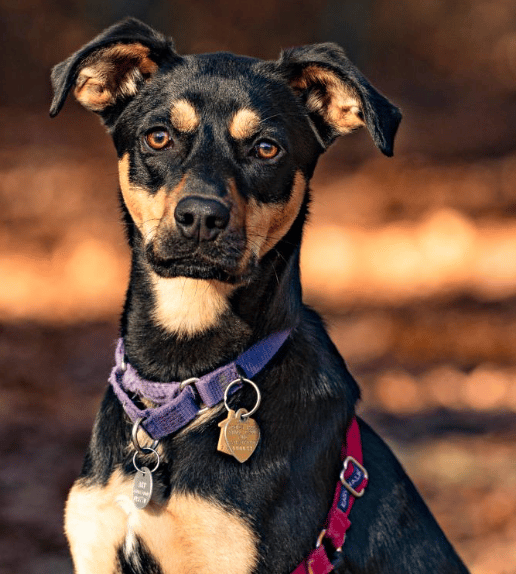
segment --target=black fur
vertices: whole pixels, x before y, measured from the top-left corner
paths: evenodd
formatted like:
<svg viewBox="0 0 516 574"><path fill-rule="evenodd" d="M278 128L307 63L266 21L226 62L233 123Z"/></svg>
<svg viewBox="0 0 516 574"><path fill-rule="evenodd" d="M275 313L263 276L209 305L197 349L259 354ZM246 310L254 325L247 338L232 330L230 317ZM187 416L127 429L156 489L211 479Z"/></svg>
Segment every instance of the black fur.
<svg viewBox="0 0 516 574"><path fill-rule="evenodd" d="M131 551L131 553L127 556L122 547L117 550L117 556L118 562L117 567L120 574L162 574L162 570L159 565L154 559L142 540L137 539L135 546Z"/></svg>
<svg viewBox="0 0 516 574"><path fill-rule="evenodd" d="M206 373L229 361L257 341L276 331L294 326L292 336L265 369L255 377L264 399L255 417L261 430L261 440L255 454L243 465L216 450L220 417L179 435L163 438L164 456L155 478L165 498L176 492L190 492L219 501L223 507L237 511L251 522L260 554L256 574L288 574L310 552L326 518L340 470L339 451L359 395L358 387L326 332L321 318L303 303L299 274L299 250L309 203L309 189L290 231L259 261L253 261L242 276L237 264L246 239L245 229L195 250L172 232L165 243L160 258L149 252L122 199L122 207L132 254L131 278L121 323L128 359L144 378L157 381L180 380ZM289 200L296 171L301 171L308 182L321 152L338 135L334 128L305 106L306 96L291 89L289 82L311 63L333 72L360 96L365 123L375 143L387 156L392 154L394 136L401 117L399 110L382 97L351 64L337 45L324 44L285 51L276 63L224 54L179 57L170 41L134 19L113 26L53 70L55 96L50 113L58 114L85 58L100 48L114 44L139 42L150 49L150 57L160 68L150 80L141 80L137 94L121 98L99 113L112 134L119 158L130 154L130 179L154 195L161 188L174 189L186 172L189 191L208 197L223 198L230 177L245 201L252 197L262 204L283 205ZM365 496L354 505L342 563L337 573L455 573L467 572L388 446L361 420L364 463L371 477ZM183 276L216 279L237 286L230 299L229 309L211 329L186 339L167 332L153 321L154 300L148 275L149 264L161 277ZM110 388L101 406L81 475L84 484L105 485L115 469L134 474L129 446L131 425ZM157 154L142 145L142 138L151 127L160 126L172 130L168 114L172 100L184 96L202 111L203 130L195 134L174 134L174 148ZM242 107L253 107L265 117L259 137L275 141L282 151L276 160L266 163L252 157L253 141L230 141L223 118ZM118 549L119 572L138 574L141 570ZM148 572L158 573L162 570L141 544L138 553ZM253 391L244 387L232 401L240 407L253 405Z"/></svg>

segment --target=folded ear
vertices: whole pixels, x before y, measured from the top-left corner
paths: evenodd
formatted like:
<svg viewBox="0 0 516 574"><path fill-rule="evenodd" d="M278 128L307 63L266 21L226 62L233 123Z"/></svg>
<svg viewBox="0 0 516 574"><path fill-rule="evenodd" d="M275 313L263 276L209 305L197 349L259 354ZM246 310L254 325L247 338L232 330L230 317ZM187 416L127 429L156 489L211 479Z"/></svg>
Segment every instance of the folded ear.
<svg viewBox="0 0 516 574"><path fill-rule="evenodd" d="M377 147L387 156L392 156L394 139L401 117L401 112L374 88L345 55L344 50L334 43L326 43L290 49L283 52L279 61L280 69L293 89L301 98L313 123L317 134L326 148L337 136L346 134L365 125L368 129Z"/></svg>
<svg viewBox="0 0 516 574"><path fill-rule="evenodd" d="M135 95L145 81L151 77L164 63L179 59L174 49L172 41L135 18L127 18L107 29L70 57L53 68L51 78L54 91L54 96L50 110L51 117L55 117L61 109L70 90L74 87L74 93L79 102L88 109L103 115L119 103Z"/></svg>

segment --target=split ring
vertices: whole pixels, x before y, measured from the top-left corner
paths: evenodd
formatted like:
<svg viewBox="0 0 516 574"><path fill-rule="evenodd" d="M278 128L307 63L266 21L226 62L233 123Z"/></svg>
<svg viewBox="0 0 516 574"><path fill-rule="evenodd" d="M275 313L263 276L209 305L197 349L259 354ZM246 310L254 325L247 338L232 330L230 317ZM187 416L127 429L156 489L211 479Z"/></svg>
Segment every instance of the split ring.
<svg viewBox="0 0 516 574"><path fill-rule="evenodd" d="M156 457L156 463L153 469L150 470L151 473L155 472L157 469L160 463L160 457L158 453L154 448L148 447L143 447L142 452L139 454L148 454L144 452L144 451L153 452ZM136 462L136 458L139 453L135 452L133 456L133 463L134 467L138 472L142 472L142 470L137 466Z"/></svg>
<svg viewBox="0 0 516 574"><path fill-rule="evenodd" d="M224 404L228 412L230 409L227 403L229 389L234 385L240 383L247 383L251 385L254 389L256 393L257 397L256 403L253 409L249 412L242 415L243 420L252 416L256 412L260 405L261 401L261 394L259 389L257 385L252 381L245 378L241 377L236 379L229 383L225 390L224 397Z"/></svg>

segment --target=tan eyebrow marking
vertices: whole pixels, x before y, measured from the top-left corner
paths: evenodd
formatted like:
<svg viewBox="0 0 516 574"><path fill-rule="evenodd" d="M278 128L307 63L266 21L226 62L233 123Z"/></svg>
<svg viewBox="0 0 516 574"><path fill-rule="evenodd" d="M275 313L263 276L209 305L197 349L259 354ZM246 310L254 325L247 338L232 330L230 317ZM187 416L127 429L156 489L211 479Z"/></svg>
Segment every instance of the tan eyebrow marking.
<svg viewBox="0 0 516 574"><path fill-rule="evenodd" d="M175 101L171 108L171 122L176 129L183 132L192 132L196 130L200 123L200 117L194 105L185 99Z"/></svg>
<svg viewBox="0 0 516 574"><path fill-rule="evenodd" d="M251 109L247 108L242 108L235 113L232 118L229 125L229 132L232 137L236 139L246 139L255 134L258 130L261 122L258 113Z"/></svg>

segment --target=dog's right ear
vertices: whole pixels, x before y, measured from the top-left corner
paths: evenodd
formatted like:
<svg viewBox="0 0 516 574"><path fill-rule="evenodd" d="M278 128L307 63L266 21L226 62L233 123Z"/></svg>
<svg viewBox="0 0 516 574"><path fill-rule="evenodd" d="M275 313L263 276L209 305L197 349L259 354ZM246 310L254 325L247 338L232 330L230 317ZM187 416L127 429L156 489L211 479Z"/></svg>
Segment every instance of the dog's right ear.
<svg viewBox="0 0 516 574"><path fill-rule="evenodd" d="M180 59L174 48L172 41L135 18L128 18L108 28L70 57L53 68L51 77L54 95L50 110L51 117L55 117L63 106L69 92L73 87L76 98L84 107L101 115L106 121L110 111L119 103L128 101L141 87L165 62L170 63Z"/></svg>

